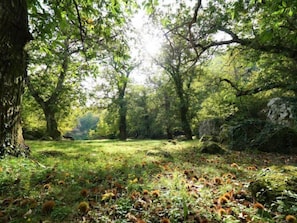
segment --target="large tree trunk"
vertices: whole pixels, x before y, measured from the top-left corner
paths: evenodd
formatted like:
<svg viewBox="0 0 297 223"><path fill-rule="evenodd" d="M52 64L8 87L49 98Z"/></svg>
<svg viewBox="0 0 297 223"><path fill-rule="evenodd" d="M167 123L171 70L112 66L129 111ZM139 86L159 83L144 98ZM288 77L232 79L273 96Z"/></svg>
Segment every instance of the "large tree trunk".
<svg viewBox="0 0 297 223"><path fill-rule="evenodd" d="M28 29L27 7L26 0L1 0L0 3L0 156L7 154L16 156L29 154L29 149L25 146L22 134L20 108L24 85L24 79L26 75L26 54L24 50L24 47L31 38Z"/></svg>

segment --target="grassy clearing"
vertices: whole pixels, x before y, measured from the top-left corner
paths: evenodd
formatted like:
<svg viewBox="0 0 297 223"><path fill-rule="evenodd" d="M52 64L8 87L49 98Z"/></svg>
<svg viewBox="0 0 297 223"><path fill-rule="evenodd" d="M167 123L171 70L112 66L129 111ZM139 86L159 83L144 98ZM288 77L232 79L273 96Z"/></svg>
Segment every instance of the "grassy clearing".
<svg viewBox="0 0 297 223"><path fill-rule="evenodd" d="M27 142L31 147L32 153L31 159L15 158L6 158L0 162L0 222L145 222L276 222L286 222L285 218L288 213L284 210L276 212L264 204L256 203L247 190L249 184L262 169L272 165L296 165L296 158L291 156L277 156L273 154L233 152L225 155L212 155L200 154L197 148L198 141L173 143L165 141L133 141L123 142L108 140L99 141Z"/></svg>

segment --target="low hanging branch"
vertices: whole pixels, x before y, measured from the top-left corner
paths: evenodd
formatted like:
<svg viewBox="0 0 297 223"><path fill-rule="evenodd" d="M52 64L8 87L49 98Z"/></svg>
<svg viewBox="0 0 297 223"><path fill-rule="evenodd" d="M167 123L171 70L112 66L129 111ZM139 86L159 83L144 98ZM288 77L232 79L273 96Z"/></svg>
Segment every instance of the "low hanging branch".
<svg viewBox="0 0 297 223"><path fill-rule="evenodd" d="M278 88L283 89L290 91L297 91L297 86L293 84L289 85L286 83L269 83L262 86L244 90L240 89L239 88L237 85L230 80L225 78L220 78L220 82L227 82L232 88L236 90L236 97L246 96L256 94L260 92L266 91Z"/></svg>

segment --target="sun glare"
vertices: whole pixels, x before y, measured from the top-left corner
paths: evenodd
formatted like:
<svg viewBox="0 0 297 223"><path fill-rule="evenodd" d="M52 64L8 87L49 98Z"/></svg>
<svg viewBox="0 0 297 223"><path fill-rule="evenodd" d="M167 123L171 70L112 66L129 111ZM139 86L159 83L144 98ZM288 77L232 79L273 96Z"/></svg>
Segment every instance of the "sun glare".
<svg viewBox="0 0 297 223"><path fill-rule="evenodd" d="M161 41L159 37L155 36L145 36L143 42L145 51L152 57L156 57L158 54L161 48Z"/></svg>
<svg viewBox="0 0 297 223"><path fill-rule="evenodd" d="M155 26L153 24L150 20L148 16L142 11L140 11L140 12L136 14L132 20L132 24L135 29L137 37L139 40L141 46L140 46L145 52L142 53L148 54L149 57L156 57L159 52L161 48L162 42L162 37L161 30L160 30Z"/></svg>

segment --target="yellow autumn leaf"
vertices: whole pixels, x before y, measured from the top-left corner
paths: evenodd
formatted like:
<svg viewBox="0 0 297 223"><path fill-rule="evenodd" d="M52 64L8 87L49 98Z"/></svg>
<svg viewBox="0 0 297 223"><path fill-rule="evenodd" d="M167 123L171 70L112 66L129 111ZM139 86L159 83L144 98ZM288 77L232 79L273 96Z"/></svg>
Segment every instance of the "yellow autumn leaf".
<svg viewBox="0 0 297 223"><path fill-rule="evenodd" d="M115 194L111 192L103 194L102 199L100 200L104 201L109 199L115 196Z"/></svg>
<svg viewBox="0 0 297 223"><path fill-rule="evenodd" d="M138 178L134 178L136 179L130 180L130 183L137 183L138 182Z"/></svg>

